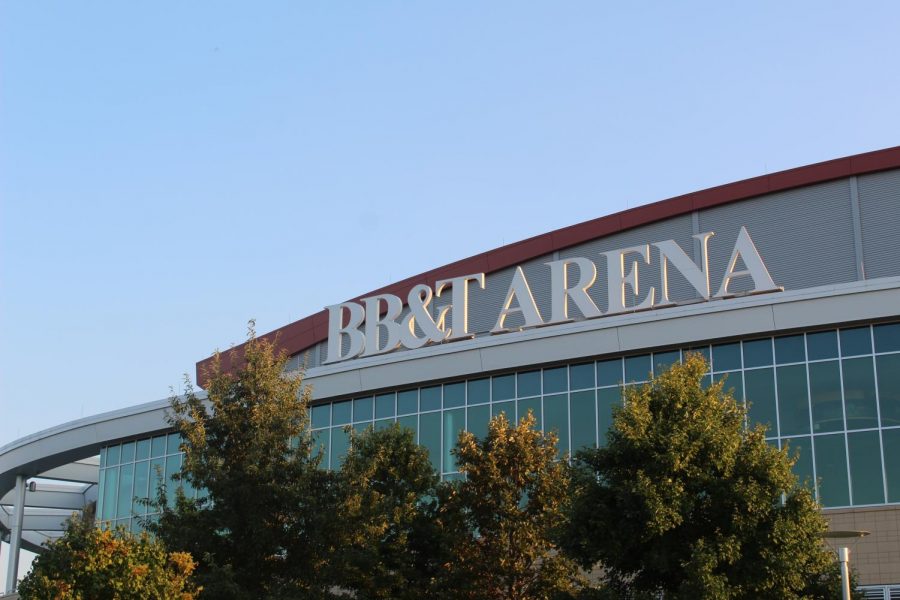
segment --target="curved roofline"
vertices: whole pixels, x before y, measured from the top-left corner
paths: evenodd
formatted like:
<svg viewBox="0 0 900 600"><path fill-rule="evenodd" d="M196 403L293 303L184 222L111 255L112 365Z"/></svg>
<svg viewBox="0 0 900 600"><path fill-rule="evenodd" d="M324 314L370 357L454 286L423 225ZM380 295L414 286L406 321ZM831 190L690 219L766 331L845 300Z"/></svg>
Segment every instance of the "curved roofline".
<svg viewBox="0 0 900 600"><path fill-rule="evenodd" d="M739 201L762 195L859 175L900 168L900 146L889 148L831 160L709 188L630 209L545 233L472 256L402 280L351 299L355 301L372 295L389 293L404 297L411 286L422 283L433 286L436 281L473 273L491 273L566 248L594 239L695 211ZM327 338L328 312L323 310L259 337L275 343L278 349L292 355L304 351ZM223 370L228 371L242 361L244 343L221 355ZM212 361L211 356L196 363L196 377L200 387L206 384L205 373Z"/></svg>
<svg viewBox="0 0 900 600"><path fill-rule="evenodd" d="M67 480L72 473L71 469L78 462L98 454L102 446L121 439L152 434L170 429L166 424L165 417L171 405L170 399L163 399L123 408L61 424L20 438L0 447L0 500L15 487L17 476ZM99 467L81 465L74 473L80 478L87 477L96 485ZM71 510L65 515L49 515L45 521L59 517L59 522L52 526L41 527L47 531L58 531L61 527L61 522L71 514ZM41 547L33 540L23 538L23 547L38 553ZM0 534L9 530L0 518ZM35 496L30 492L26 497L26 508ZM77 510L73 505L66 508ZM87 470L91 472L90 476L85 475ZM70 479L80 481L89 479Z"/></svg>

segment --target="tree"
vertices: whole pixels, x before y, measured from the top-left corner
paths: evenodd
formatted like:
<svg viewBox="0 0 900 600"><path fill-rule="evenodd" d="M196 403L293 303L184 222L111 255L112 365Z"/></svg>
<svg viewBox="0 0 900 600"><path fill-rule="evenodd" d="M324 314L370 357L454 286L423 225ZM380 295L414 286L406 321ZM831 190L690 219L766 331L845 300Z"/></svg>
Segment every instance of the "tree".
<svg viewBox="0 0 900 600"><path fill-rule="evenodd" d="M445 523L459 531L454 543L449 579L453 598L521 600L567 597L581 587L578 569L574 562L559 551L553 537L565 522L569 482L568 467L565 461L558 460L556 435L535 431L535 417L530 413L513 427L502 413L491 420L486 438L479 440L469 432L460 433L456 453L460 470L465 476L448 500L444 515Z"/></svg>
<svg viewBox="0 0 900 600"><path fill-rule="evenodd" d="M443 564L447 561L447 546L435 519L439 479L430 462L427 450L416 444L413 432L395 424L384 430L367 429L364 433L352 436L349 450L340 472L344 489L341 520L349 537L343 542L338 561L342 574L339 587L350 591L357 600L373 599L415 600L429 596Z"/></svg>
<svg viewBox="0 0 900 600"><path fill-rule="evenodd" d="M145 533L137 536L122 529L102 530L95 527L92 519L72 517L62 537L48 544L47 550L36 558L30 572L19 585L19 593L22 599L91 600L142 600L149 599L168 600L172 599L193 600L201 590L193 583L192 574L196 564L189 554L181 552L167 552L163 545Z"/></svg>
<svg viewBox="0 0 900 600"><path fill-rule="evenodd" d="M329 565L342 531L335 515L340 495L335 474L319 468L319 458L309 434L308 404L310 392L300 376L285 374L286 355L276 352L273 343L255 337L252 321L244 348L243 367L230 374L222 370L218 352L212 363L205 400L189 386L183 398L173 398L170 423L183 437L184 464L178 478L205 492L199 500L188 500L180 493L175 507L169 506L162 492L157 501L162 515L150 527L169 547L190 551L199 561L198 576L209 596L220 598L330 597Z"/></svg>
<svg viewBox="0 0 900 600"><path fill-rule="evenodd" d="M746 428L746 409L723 390L723 381L706 388L701 383L708 366L697 354L640 387L625 388L625 406L616 411L606 447L581 452L575 505L565 544L586 568L599 563L613 587L631 592L662 593L666 598L715 599L771 598L776 599L839 597L834 559L820 537L828 527L808 489L798 484L787 452L767 445L763 427Z"/></svg>

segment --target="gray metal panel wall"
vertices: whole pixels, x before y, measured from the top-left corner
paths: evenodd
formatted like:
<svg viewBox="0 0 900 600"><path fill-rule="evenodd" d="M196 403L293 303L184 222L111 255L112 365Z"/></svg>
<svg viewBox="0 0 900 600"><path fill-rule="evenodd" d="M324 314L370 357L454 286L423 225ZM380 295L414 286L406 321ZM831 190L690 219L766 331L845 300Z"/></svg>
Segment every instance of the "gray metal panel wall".
<svg viewBox="0 0 900 600"><path fill-rule="evenodd" d="M856 280L855 252L849 178L760 197L700 211L699 222L701 231L715 231L716 235L710 242L711 282L715 292L720 284L740 227L746 226L775 283L789 290L806 288ZM749 278L734 280L728 291L741 292L751 289Z"/></svg>
<svg viewBox="0 0 900 600"><path fill-rule="evenodd" d="M858 184L864 267L866 279L900 275L900 220L900 169L858 177Z"/></svg>

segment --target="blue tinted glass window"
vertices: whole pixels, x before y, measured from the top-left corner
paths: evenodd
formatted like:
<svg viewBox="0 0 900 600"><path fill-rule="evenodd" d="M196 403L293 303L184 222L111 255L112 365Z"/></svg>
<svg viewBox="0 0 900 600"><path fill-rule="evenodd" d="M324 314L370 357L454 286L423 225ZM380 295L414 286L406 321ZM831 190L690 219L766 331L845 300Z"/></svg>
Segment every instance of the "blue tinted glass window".
<svg viewBox="0 0 900 600"><path fill-rule="evenodd" d="M433 468L440 473L441 465L441 440L442 418L440 412L422 413L419 418L419 443L427 449Z"/></svg>
<svg viewBox="0 0 900 600"><path fill-rule="evenodd" d="M465 409L461 408L460 409L448 410L443 412L444 437L443 444L443 472L453 472L457 471L456 458L452 450L457 447L458 438L460 433L465 427Z"/></svg>
<svg viewBox="0 0 900 600"><path fill-rule="evenodd" d="M741 369L741 344L736 342L734 343L716 345L712 347L712 367L714 371L725 371Z"/></svg>
<svg viewBox="0 0 900 600"><path fill-rule="evenodd" d="M119 472L119 489L118 498L119 502L116 511L116 515L120 517L131 517L131 502L134 497L132 494L132 487L134 484L134 463L130 463L126 465L122 465L122 469Z"/></svg>
<svg viewBox="0 0 900 600"><path fill-rule="evenodd" d="M352 403L348 401L334 403L332 406L332 425L343 425L351 422Z"/></svg>
<svg viewBox="0 0 900 600"><path fill-rule="evenodd" d="M135 442L127 442L122 444L121 449L121 457L120 459L121 463L128 463L134 461L135 453Z"/></svg>
<svg viewBox="0 0 900 600"><path fill-rule="evenodd" d="M172 433L167 436L167 454L175 454L181 452L180 447L182 440L180 435L176 433Z"/></svg>
<svg viewBox="0 0 900 600"><path fill-rule="evenodd" d="M598 386L618 386L623 382L622 359L611 359L597 362L597 378Z"/></svg>
<svg viewBox="0 0 900 600"><path fill-rule="evenodd" d="M490 402L490 378L471 380L467 382L467 395L466 400L467 404L478 404Z"/></svg>
<svg viewBox="0 0 900 600"><path fill-rule="evenodd" d="M680 351L676 350L672 351L653 354L653 371L656 376L667 370L674 364L680 361Z"/></svg>
<svg viewBox="0 0 900 600"><path fill-rule="evenodd" d="M517 396L521 398L523 397L539 395L541 394L541 372L539 371L517 373Z"/></svg>
<svg viewBox="0 0 900 600"><path fill-rule="evenodd" d="M146 460L150 455L150 439L146 438L138 441L136 445L136 451L135 460Z"/></svg>
<svg viewBox="0 0 900 600"><path fill-rule="evenodd" d="M807 334L807 353L809 360L817 360L822 359L837 358L838 354L837 345L837 333L833 331L820 332Z"/></svg>
<svg viewBox="0 0 900 600"><path fill-rule="evenodd" d="M874 333L875 351L880 353L885 352L889 352L900 351L900 323L892 323L894 324L878 325L874 326Z"/></svg>
<svg viewBox="0 0 900 600"><path fill-rule="evenodd" d="M418 390L416 389L400 391L397 398L397 410L398 414L409 414L418 412Z"/></svg>
<svg viewBox="0 0 900 600"><path fill-rule="evenodd" d="M900 429L884 429L882 433L883 446L885 466L885 472L887 479L887 501L893 503L900 502Z"/></svg>
<svg viewBox="0 0 900 600"><path fill-rule="evenodd" d="M166 459L165 475L167 488L167 498L170 505L174 505L176 497L176 492L178 488L182 487L180 482L174 482L172 477L179 472L181 468L182 456L177 454L168 456Z"/></svg>
<svg viewBox="0 0 900 600"><path fill-rule="evenodd" d="M651 359L650 355L642 355L640 356L634 356L625 358L625 382L644 381L648 379L651 369Z"/></svg>
<svg viewBox="0 0 900 600"><path fill-rule="evenodd" d="M900 426L900 354L876 356L877 378L878 392L881 411L882 426Z"/></svg>
<svg viewBox="0 0 900 600"><path fill-rule="evenodd" d="M763 366L768 366L773 364L773 359L772 340L769 338L759 340L755 340L743 342L743 359L745 368L749 368Z"/></svg>
<svg viewBox="0 0 900 600"><path fill-rule="evenodd" d="M314 428L326 427L330 425L330 418L331 404L323 404L325 405L314 406L311 410L311 426Z"/></svg>
<svg viewBox="0 0 900 600"><path fill-rule="evenodd" d="M119 487L117 496L118 504L116 514L120 517L125 517L130 516L132 504L132 489L134 477L134 463L123 464L120 470L119 481Z"/></svg>
<svg viewBox="0 0 900 600"><path fill-rule="evenodd" d="M848 433L848 452L850 467L850 475L853 505L879 504L884 503L884 489L882 473L881 450L879 439L879 433L875 431Z"/></svg>
<svg viewBox="0 0 900 600"><path fill-rule="evenodd" d="M778 436L776 413L774 371L771 367L744 371L745 398L749 406L749 418L751 425L761 424L767 428L766 436Z"/></svg>
<svg viewBox="0 0 900 600"><path fill-rule="evenodd" d="M781 435L790 435L810 433L809 416L809 406L806 369L805 365L792 365L788 366L780 366L776 368L779 415L779 420Z"/></svg>
<svg viewBox="0 0 900 600"><path fill-rule="evenodd" d="M569 445L569 417L568 394L558 394L556 395L546 396L543 401L544 405L544 431L556 433L557 441L558 454L561 457L570 452Z"/></svg>
<svg viewBox="0 0 900 600"><path fill-rule="evenodd" d="M331 433L330 469L336 470L340 468L349 448L349 433L342 427L332 427Z"/></svg>
<svg viewBox="0 0 900 600"><path fill-rule="evenodd" d="M119 467L107 468L105 472L103 491L103 496L101 520L106 521L115 518L116 508L116 493L118 489L118 477Z"/></svg>
<svg viewBox="0 0 900 600"><path fill-rule="evenodd" d="M436 410L441 408L441 386L434 386L432 387L422 388L420 391L420 411L426 411Z"/></svg>
<svg viewBox="0 0 900 600"><path fill-rule="evenodd" d="M311 454L315 459L321 457L320 468L327 469L328 465L330 438L330 429L324 429L312 433L311 439L312 443Z"/></svg>
<svg viewBox="0 0 900 600"><path fill-rule="evenodd" d="M715 382L724 381L723 386L723 392L730 393L737 402L743 402L744 396L742 372L740 371L735 371L731 372L721 373L715 376Z"/></svg>
<svg viewBox="0 0 900 600"><path fill-rule="evenodd" d="M572 392L570 395L572 439L571 448L573 454L583 447L593 448L596 444L596 411L595 392L591 390Z"/></svg>
<svg viewBox="0 0 900 600"><path fill-rule="evenodd" d="M872 356L862 358L846 359L842 361L843 375L843 384L845 407L848 429L860 429L877 427L878 423L876 403L875 384Z"/></svg>
<svg viewBox="0 0 900 600"><path fill-rule="evenodd" d="M492 401L508 400L509 399L515 398L515 375L512 374L492 377Z"/></svg>
<svg viewBox="0 0 900 600"><path fill-rule="evenodd" d="M813 423L813 431L817 433L843 430L844 422L840 370L838 361L834 360L809 364L809 378Z"/></svg>
<svg viewBox="0 0 900 600"><path fill-rule="evenodd" d="M522 419L531 411L535 419L535 423L534 427L537 429L541 429L542 425L542 420L541 397L534 397L532 398L523 399L518 401L518 417L520 421Z"/></svg>
<svg viewBox="0 0 900 600"><path fill-rule="evenodd" d="M493 403L492 406L492 417L499 415L499 414L504 413L508 422L512 423L516 422L516 401L503 401L505 402Z"/></svg>
<svg viewBox="0 0 900 600"><path fill-rule="evenodd" d="M606 439L607 433L612 425L613 419L613 415L615 408L622 406L622 397L620 388L607 388L598 390L597 394L598 414L598 423L599 443L601 447L606 445Z"/></svg>
<svg viewBox="0 0 900 600"><path fill-rule="evenodd" d="M368 397L358 398L353 400L353 421L356 422L369 421L373 419L373 397L369 396Z"/></svg>
<svg viewBox="0 0 900 600"><path fill-rule="evenodd" d="M840 337L841 353L843 357L873 353L869 326L856 328L846 329L840 330Z"/></svg>
<svg viewBox="0 0 900 600"><path fill-rule="evenodd" d="M375 419L381 419L395 416L395 393L389 393L387 394L380 394L375 397Z"/></svg>
<svg viewBox="0 0 900 600"><path fill-rule="evenodd" d="M486 404L471 406L467 409L467 430L480 439L486 438L488 431L488 425L490 418L490 405Z"/></svg>
<svg viewBox="0 0 900 600"><path fill-rule="evenodd" d="M568 371L567 367L556 367L558 368L546 369L543 370L543 393L547 394L567 391L568 387Z"/></svg>
<svg viewBox="0 0 900 600"><path fill-rule="evenodd" d="M448 384L444 385L443 392L443 406L446 408L463 406L465 403L465 382L458 382L456 383Z"/></svg>
<svg viewBox="0 0 900 600"><path fill-rule="evenodd" d="M812 462L812 451L809 436L792 438L782 440L787 444L788 450L788 456L796 459L792 469L794 474L798 478L798 482L806 486L812 491L814 487L814 480Z"/></svg>
<svg viewBox="0 0 900 600"><path fill-rule="evenodd" d="M413 433L413 440L418 443L418 435L417 431L418 427L418 415L409 415L407 416L398 417L397 421L398 425L402 428L411 430Z"/></svg>
<svg viewBox="0 0 900 600"><path fill-rule="evenodd" d="M146 460L135 463L134 480L134 486L133 493L136 498L148 498L151 492L149 489L150 473L150 468L149 461ZM138 514L146 514L147 510L147 506L139 503L134 503L134 511Z"/></svg>
<svg viewBox="0 0 900 600"><path fill-rule="evenodd" d="M850 504L848 475L847 474L847 461L844 434L814 436L815 452L815 463L817 475L820 481L818 488L820 501L824 507L846 506Z"/></svg>
<svg viewBox="0 0 900 600"><path fill-rule="evenodd" d="M150 474L150 495L156 497L160 487L164 482L165 469L166 459L163 457L156 457L151 459L149 472Z"/></svg>
<svg viewBox="0 0 900 600"><path fill-rule="evenodd" d="M778 364L801 362L805 361L806 356L805 351L804 337L801 333L800 335L795 335L775 338L774 342L775 346L775 357Z"/></svg>
<svg viewBox="0 0 900 600"><path fill-rule="evenodd" d="M107 466L113 466L119 464L120 460L121 450L121 446L119 445L107 446L107 455L106 462Z"/></svg>
<svg viewBox="0 0 900 600"><path fill-rule="evenodd" d="M569 369L569 374L570 386L572 390L591 388L595 387L595 367L593 362L579 365L572 365Z"/></svg>

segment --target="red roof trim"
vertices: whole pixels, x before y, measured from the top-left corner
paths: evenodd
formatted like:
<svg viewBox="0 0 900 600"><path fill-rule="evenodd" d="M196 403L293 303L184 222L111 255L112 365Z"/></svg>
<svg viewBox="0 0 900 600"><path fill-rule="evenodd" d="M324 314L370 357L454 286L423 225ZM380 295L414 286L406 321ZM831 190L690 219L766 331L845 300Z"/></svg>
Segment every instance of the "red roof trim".
<svg viewBox="0 0 900 600"><path fill-rule="evenodd" d="M604 236L698 210L726 204L761 195L829 181L841 178L900 167L900 146L833 160L740 181L664 200L570 226L517 242L437 268L357 297L353 300L378 294L391 293L404 298L410 287L421 282L432 285L438 280L478 272L490 273L562 249ZM273 341L277 339L278 347L291 355L304 351L327 338L327 311L322 311L275 330L261 337ZM210 365L211 357L197 363L197 381L202 387L205 383L204 371ZM233 367L231 353L223 353L222 366L226 371ZM242 357L242 345L236 347L235 357L239 362Z"/></svg>

